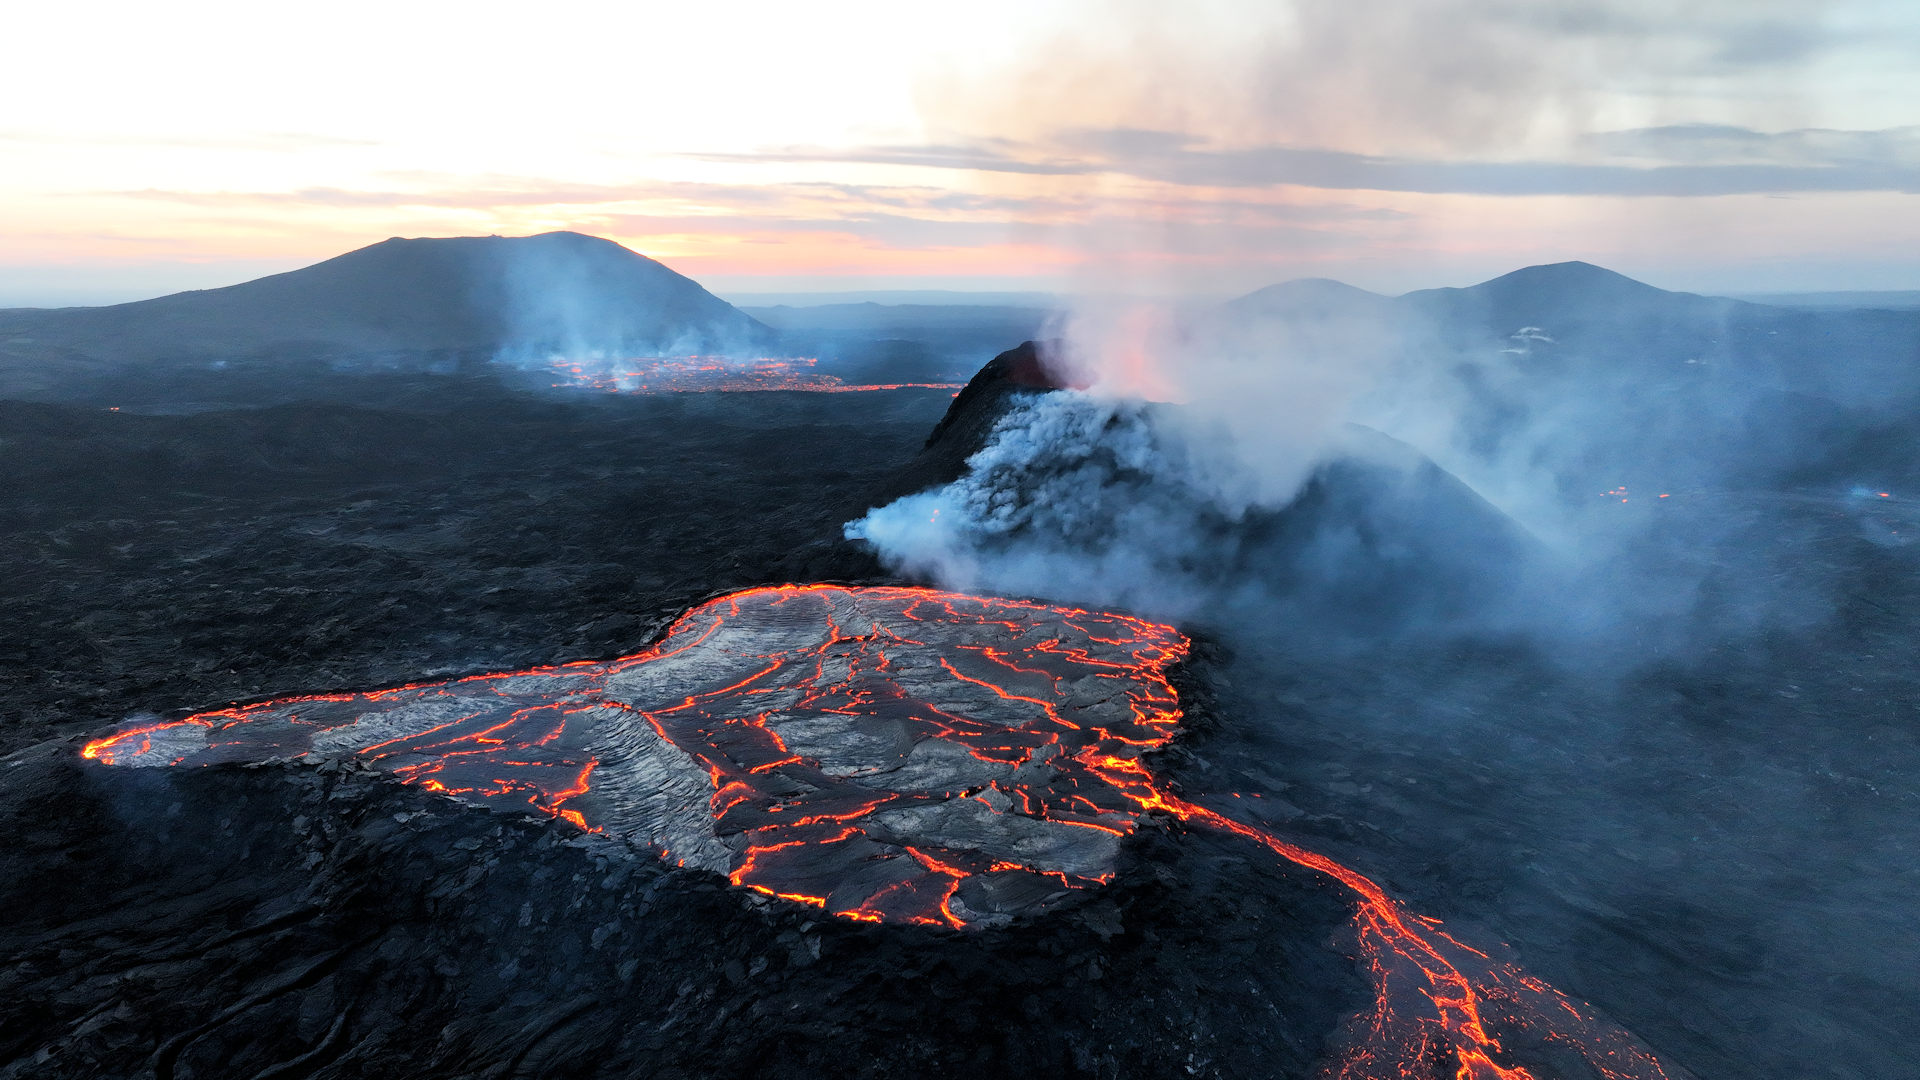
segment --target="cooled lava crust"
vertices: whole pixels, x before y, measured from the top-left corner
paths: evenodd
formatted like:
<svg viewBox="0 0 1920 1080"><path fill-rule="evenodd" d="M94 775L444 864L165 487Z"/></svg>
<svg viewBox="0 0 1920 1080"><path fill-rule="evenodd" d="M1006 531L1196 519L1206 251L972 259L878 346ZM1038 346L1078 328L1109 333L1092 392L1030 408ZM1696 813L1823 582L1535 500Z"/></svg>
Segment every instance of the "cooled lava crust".
<svg viewBox="0 0 1920 1080"><path fill-rule="evenodd" d="M1173 628L1125 616L910 588L814 586L774 586L732 594L690 610L652 648L629 657L358 693L289 698L125 730L87 745L83 754L102 763L134 766L357 758L412 784L492 807L535 810L651 846L681 865L717 870L739 885L855 919L964 926L1003 921L1111 880L1120 843L1149 801L1137 755L1167 742L1181 717L1165 671L1186 653L1188 641Z"/></svg>

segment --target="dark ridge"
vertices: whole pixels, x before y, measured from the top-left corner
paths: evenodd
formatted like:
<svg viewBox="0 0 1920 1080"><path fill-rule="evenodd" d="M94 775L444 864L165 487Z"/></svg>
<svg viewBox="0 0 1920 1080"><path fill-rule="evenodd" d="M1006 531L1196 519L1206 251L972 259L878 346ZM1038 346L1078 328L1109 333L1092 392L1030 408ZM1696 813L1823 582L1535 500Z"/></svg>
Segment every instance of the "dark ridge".
<svg viewBox="0 0 1920 1080"><path fill-rule="evenodd" d="M1539 566L1546 553L1535 536L1464 482L1409 445L1366 426L1348 424L1338 451L1317 467L1299 493L1282 509L1251 514L1244 525L1249 563L1235 572L1242 577L1267 576L1289 603L1324 628L1379 632L1472 615L1527 567Z"/></svg>
<svg viewBox="0 0 1920 1080"><path fill-rule="evenodd" d="M1416 291L1398 298L1398 303L1413 310L1450 319L1481 323L1508 333L1526 324L1566 325L1570 318L1585 323L1615 325L1653 318L1698 318L1715 315L1740 306L1737 302L1663 290L1593 264L1576 261L1523 268L1467 288L1445 288Z"/></svg>
<svg viewBox="0 0 1920 1080"><path fill-rule="evenodd" d="M1600 302L1644 303L1659 296L1668 295L1665 291L1587 262L1571 261L1527 267L1466 287L1447 287L1419 290L1401 295L1400 301L1417 305L1471 300L1490 305L1574 300L1584 305Z"/></svg>
<svg viewBox="0 0 1920 1080"><path fill-rule="evenodd" d="M1482 283L1473 288L1487 290L1504 287L1605 289L1634 292L1643 295L1665 291L1609 269L1579 259L1524 267Z"/></svg>
<svg viewBox="0 0 1920 1080"><path fill-rule="evenodd" d="M996 423L1018 395L1066 388L1046 369L1039 344L1029 341L1001 353L982 367L959 393L929 435L921 452L874 495L876 507L904 496L952 482L964 473L966 460L983 448Z"/></svg>
<svg viewBox="0 0 1920 1080"><path fill-rule="evenodd" d="M953 432L970 431L973 421L1011 392L1020 389L1052 390L1065 388L1065 383L1056 379L1046 370L1036 342L1028 341L998 355L981 368L955 398L946 413L930 434L926 445L931 448Z"/></svg>

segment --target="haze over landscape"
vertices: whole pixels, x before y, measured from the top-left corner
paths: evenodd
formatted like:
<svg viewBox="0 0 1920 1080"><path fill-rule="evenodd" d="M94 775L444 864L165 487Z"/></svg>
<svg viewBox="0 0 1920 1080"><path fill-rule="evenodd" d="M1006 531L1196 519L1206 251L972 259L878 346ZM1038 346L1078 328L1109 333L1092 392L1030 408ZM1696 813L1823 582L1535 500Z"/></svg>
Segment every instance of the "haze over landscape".
<svg viewBox="0 0 1920 1080"><path fill-rule="evenodd" d="M199 1L166 9L90 3L23 11L0 89L0 989L0 1077L1027 1077L1373 1080L1920 1080L1920 225L1920 12L1891 0L1523 4L1423 0L969 5L368 5L304 12Z"/></svg>

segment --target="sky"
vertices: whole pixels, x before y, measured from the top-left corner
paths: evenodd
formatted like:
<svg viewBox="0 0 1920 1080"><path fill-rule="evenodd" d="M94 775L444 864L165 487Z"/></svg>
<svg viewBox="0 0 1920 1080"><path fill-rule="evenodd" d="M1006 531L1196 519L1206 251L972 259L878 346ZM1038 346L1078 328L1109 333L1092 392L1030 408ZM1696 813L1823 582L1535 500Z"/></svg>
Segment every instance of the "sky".
<svg viewBox="0 0 1920 1080"><path fill-rule="evenodd" d="M74 1L10 11L7 60L0 68L0 306L117 302L290 270L391 236L518 235L566 228L609 237L728 293L916 289L1100 291L1226 296L1296 277L1331 277L1383 292L1472 283L1527 264L1584 258L1667 288L1717 292L1920 288L1920 3L1910 1L1332 0L897 3L425 3L341 1L325 6L190 1L168 4Z"/></svg>

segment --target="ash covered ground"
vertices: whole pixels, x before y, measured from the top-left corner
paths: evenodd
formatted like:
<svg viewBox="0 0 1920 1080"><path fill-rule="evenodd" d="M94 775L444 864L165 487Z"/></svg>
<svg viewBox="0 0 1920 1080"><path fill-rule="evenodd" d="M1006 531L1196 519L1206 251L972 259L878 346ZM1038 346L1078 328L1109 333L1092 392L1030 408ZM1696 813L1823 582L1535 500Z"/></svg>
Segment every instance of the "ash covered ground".
<svg viewBox="0 0 1920 1080"><path fill-rule="evenodd" d="M1342 1021L1368 1004L1345 895L1235 837L1160 820L1124 844L1113 883L1047 913L982 933L861 924L761 897L550 821L464 809L349 764L106 771L77 760L84 739L137 713L168 719L229 703L630 654L706 597L768 582L894 580L841 526L878 502L951 474L964 454L923 444L952 401L946 391L604 397L527 395L477 376L395 375L312 384L305 402L185 415L138 415L67 403L0 403L7 563L0 855L0 1076L754 1076L853 1075L1307 1076L1336 1053ZM1470 941L1509 942L1527 970L1602 1011L1697 1077L1908 1077L1920 1055L1911 927L1916 866L1916 617L1910 504L1753 488L1694 492L1668 510L1712 525L1726 576L1769 574L1818 584L1816 611L1689 639L1687 649L1632 649L1572 667L1512 634L1338 636L1198 616L1194 658L1175 673L1186 732L1152 764L1183 796L1278 830L1361 871ZM977 415L948 427L985 438Z"/></svg>

